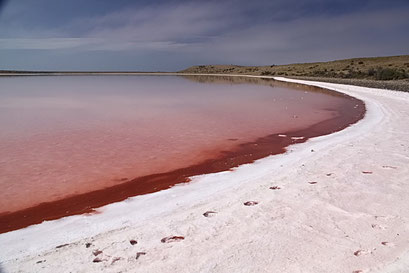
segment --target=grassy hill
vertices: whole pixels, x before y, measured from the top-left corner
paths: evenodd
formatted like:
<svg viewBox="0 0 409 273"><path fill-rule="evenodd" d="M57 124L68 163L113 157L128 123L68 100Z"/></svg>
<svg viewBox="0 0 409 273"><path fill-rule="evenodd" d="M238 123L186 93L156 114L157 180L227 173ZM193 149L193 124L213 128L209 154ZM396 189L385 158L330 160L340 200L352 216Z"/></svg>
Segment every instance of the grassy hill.
<svg viewBox="0 0 409 273"><path fill-rule="evenodd" d="M302 63L283 65L256 66L218 65L206 65L194 66L179 72L186 73L219 74L239 74L269 76L280 76L310 80L323 81L356 85L379 88L405 91L409 91L409 55L404 55L400 56L359 58L339 60L326 62L306 63Z"/></svg>
<svg viewBox="0 0 409 273"><path fill-rule="evenodd" d="M194 73L210 73L233 74L267 75L278 76L313 77L348 78L386 80L396 80L409 78L409 55L382 57L364 58L358 58L332 61L328 62L307 63L303 63L283 65L257 66L218 65L210 65L194 66L179 72Z"/></svg>

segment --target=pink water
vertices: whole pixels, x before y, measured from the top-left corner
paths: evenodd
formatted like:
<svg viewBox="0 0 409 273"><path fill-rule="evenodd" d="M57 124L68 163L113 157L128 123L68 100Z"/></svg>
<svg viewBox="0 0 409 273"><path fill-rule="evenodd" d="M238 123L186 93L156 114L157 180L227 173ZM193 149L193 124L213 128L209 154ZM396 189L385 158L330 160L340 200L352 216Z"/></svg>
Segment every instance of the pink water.
<svg viewBox="0 0 409 273"><path fill-rule="evenodd" d="M197 163L240 144L269 134L304 128L337 115L337 110L344 102L344 98L340 96L291 88L274 83L273 86L253 84L242 78L236 85L229 82L207 83L200 78L186 78L173 76L43 76L37 77L18 77L0 78L0 209L0 213L20 210L47 201L53 201L69 196L111 186L140 176L168 171Z"/></svg>

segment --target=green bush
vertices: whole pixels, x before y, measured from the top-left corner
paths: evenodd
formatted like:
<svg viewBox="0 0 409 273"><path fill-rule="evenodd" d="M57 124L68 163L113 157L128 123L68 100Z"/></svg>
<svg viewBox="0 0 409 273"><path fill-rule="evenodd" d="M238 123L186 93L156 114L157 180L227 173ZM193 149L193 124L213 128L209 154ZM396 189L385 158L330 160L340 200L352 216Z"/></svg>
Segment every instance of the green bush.
<svg viewBox="0 0 409 273"><path fill-rule="evenodd" d="M376 80L395 80L408 78L408 74L403 70L400 70L392 68L383 68L379 67L381 68L377 68L375 75L374 75Z"/></svg>

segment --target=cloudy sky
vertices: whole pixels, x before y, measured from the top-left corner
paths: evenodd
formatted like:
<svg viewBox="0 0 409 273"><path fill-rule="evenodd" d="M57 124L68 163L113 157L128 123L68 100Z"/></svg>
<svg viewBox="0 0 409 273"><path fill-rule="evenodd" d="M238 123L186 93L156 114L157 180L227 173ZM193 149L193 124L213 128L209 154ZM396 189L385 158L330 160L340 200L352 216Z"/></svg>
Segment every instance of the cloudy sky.
<svg viewBox="0 0 409 273"><path fill-rule="evenodd" d="M57 70L113 70L172 71L198 64L266 65L329 60L353 57L409 54L409 0L220 0L216 1L208 0L195 1L181 0L30 0L0 0L0 69Z"/></svg>

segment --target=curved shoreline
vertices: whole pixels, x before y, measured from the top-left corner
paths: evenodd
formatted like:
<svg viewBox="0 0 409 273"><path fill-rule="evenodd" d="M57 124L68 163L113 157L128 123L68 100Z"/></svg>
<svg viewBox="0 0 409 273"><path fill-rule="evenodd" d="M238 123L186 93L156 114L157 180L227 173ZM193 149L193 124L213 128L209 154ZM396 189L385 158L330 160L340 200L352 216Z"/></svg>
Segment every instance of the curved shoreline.
<svg viewBox="0 0 409 273"><path fill-rule="evenodd" d="M177 184L188 182L192 176L226 171L244 164L251 163L266 156L284 153L289 145L304 142L311 138L328 134L342 130L363 118L365 113L365 106L363 102L350 96L344 95L346 99L351 100L345 103L344 108L339 109L339 116L326 120L302 130L284 132L260 138L253 142L241 144L234 150L224 153L221 157L210 159L204 162L166 173L162 173L136 178L124 183L111 187L65 198L61 200L40 204L36 206L15 212L0 215L0 233L8 232L46 221L53 220L68 216L94 212L96 208L125 200L129 197L151 193L167 189Z"/></svg>
<svg viewBox="0 0 409 273"><path fill-rule="evenodd" d="M306 143L290 146L286 153L262 159L236 168L234 172L225 172L194 177L189 186L180 185L157 193L131 198L125 202L121 202L103 207L101 213L89 217L77 215L0 235L0 245L8 245L0 254L1 267L7 272L22 271L56 272L62 267L79 272L99 272L103 271L142 272L219 272L236 271L259 272L264 270L294 272L351 272L356 271L401 272L407 262L409 227L409 204L407 200L409 188L405 182L409 174L407 163L408 140L404 137L407 129L409 94L393 91L345 85L294 80L296 82L320 86L348 94L364 101L367 108L365 118L342 131L311 139ZM186 238L181 242L168 245L160 242L161 237L180 234ZM96 249L104 250L101 263L92 263L93 258L92 251ZM256 207L243 207L243 202L250 200L260 201ZM206 218L201 214L209 209L218 212L213 218ZM135 261L135 251L145 251L147 255ZM139 244L131 248L128 239L137 239ZM279 191L268 190L273 184L282 187ZM115 257L120 257L120 261L110 264ZM307 181L319 181L314 186ZM366 175L361 171L373 171ZM84 246L90 243L89 249Z"/></svg>

